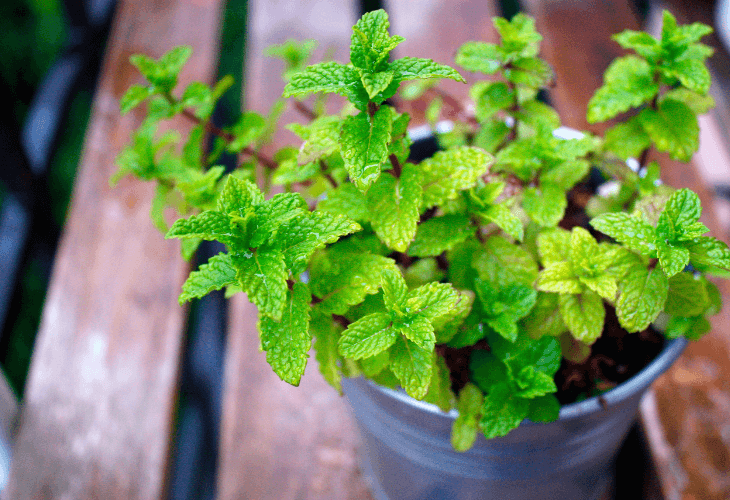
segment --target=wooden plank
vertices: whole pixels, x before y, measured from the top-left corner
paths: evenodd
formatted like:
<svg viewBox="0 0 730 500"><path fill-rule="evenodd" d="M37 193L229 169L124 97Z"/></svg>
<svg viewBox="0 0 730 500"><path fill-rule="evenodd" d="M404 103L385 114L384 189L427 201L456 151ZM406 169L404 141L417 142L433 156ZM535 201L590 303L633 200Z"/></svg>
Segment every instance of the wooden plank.
<svg viewBox="0 0 730 500"><path fill-rule="evenodd" d="M717 499L730 497L730 479L727 473L730 460L730 447L724 435L730 403L730 388L725 381L730 380L730 337L726 331L730 320L730 285L724 281L718 283L727 303L722 312L712 319L714 330L699 341L691 343L684 354L671 370L655 383L654 392L642 404L642 416L665 497L669 499ZM626 29L640 29L626 1L621 0L541 2L529 0L529 8L538 20L538 28L544 35L547 58L556 71L558 83L550 96L568 126L598 131L605 129L605 125L586 126L585 109L589 98L601 83L601 76L610 61L622 52L617 44L609 41L609 35ZM665 155L656 155L662 166L663 178L670 185L691 188L699 194L705 208L703 220L714 236L728 241L726 229L720 226L713 209L713 198L694 164L688 165L669 160Z"/></svg>
<svg viewBox="0 0 730 500"><path fill-rule="evenodd" d="M143 0L125 0L119 2L91 118L69 217L57 257L29 376L7 497L14 500L46 498L71 499L158 499L165 496L165 484L186 311L176 301L188 268L179 257L178 243L166 242L148 219L153 187L127 178L112 190L107 181L115 170L114 159L142 118L141 112L119 117L118 102L129 85L142 79L128 61L129 56L140 51L157 57L177 44L188 43L196 50L180 81L209 80L214 76L221 0L187 0L149 3Z"/></svg>
<svg viewBox="0 0 730 500"><path fill-rule="evenodd" d="M343 399L321 378L312 354L300 387L294 388L279 380L265 361L265 354L260 352L256 323L256 308L241 293L231 301L224 381L224 397L219 460L218 499L292 500L297 499L367 500L371 498L358 467L356 455L359 439L355 425ZM330 47L335 49L335 60L348 61L350 33L357 16L356 3L331 0L267 1L250 1L248 56L246 62L245 100L250 109L266 113L282 92L284 85L280 77L281 62L263 57L265 47L291 38L300 39L315 38L320 41L319 57ZM277 135L278 144L296 143L293 135ZM295 113L287 112L284 122L303 119Z"/></svg>

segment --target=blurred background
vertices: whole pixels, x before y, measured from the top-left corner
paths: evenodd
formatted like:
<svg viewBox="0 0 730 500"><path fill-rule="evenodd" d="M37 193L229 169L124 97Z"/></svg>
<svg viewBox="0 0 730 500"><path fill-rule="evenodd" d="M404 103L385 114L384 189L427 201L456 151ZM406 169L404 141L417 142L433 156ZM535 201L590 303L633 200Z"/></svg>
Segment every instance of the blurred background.
<svg viewBox="0 0 730 500"><path fill-rule="evenodd" d="M0 365L5 376L0 378L0 401L21 401L58 239L61 234L82 149L94 91L115 6L115 0L1 0L0 5L0 89L10 104L0 116L0 145L4 164L0 170ZM192 310L179 414L178 435L193 437L189 447L181 440L178 446L178 465L173 480L177 498L204 498L205 482L214 478L214 471L205 469L205 457L215 457L215 439L203 439L216 434L222 360L222 350L199 347L224 344L224 302L214 295L209 301L196 304ZM647 0L634 0L634 13L646 30L658 30L661 22L655 15L665 7L673 11L682 23L698 21L715 26L715 33L703 40L717 51L710 61L713 73L713 93L718 105L709 122L702 123L703 133L712 137L698 161L708 182L722 196L730 200L730 162L726 156L730 123L730 0L667 0L661 4ZM224 18L219 75L232 74L240 85L245 51L247 0L228 0ZM241 109L241 86L229 93L218 112L222 123ZM501 0L502 14L507 18L539 0ZM200 424L185 424L195 404L207 410ZM730 227L730 202L720 202L718 210L725 227ZM361 0L361 12L387 6L388 1ZM201 376L194 371L205 364L208 373ZM195 363L195 356L204 356L206 363ZM208 440L213 448L201 449ZM3 482L0 459L0 490ZM212 344L202 338L212 336ZM711 146L724 143L723 149Z"/></svg>

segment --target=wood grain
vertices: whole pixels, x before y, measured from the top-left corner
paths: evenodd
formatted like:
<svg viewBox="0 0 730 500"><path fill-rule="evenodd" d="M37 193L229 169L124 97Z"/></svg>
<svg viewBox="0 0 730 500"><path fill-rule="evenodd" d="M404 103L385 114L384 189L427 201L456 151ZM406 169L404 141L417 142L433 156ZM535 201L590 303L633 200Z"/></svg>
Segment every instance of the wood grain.
<svg viewBox="0 0 730 500"><path fill-rule="evenodd" d="M265 361L265 354L259 351L259 341L256 326L256 308L241 294L231 300L224 380L224 396L219 461L218 498L225 500L242 499L271 500L367 500L371 498L358 467L357 452L359 441L357 430L343 398L322 379L312 355L300 387L292 387L279 380ZM284 84L280 76L283 63L262 56L265 46L291 39L316 38L321 42L316 56L321 57L325 50L335 50L334 60L347 61L351 28L357 17L356 2L328 0L273 1L257 0L250 2L248 55L246 61L245 101L250 109L265 113L282 92ZM288 143L298 145L293 135L281 134L276 139L279 146ZM284 122L303 119L297 113L290 111L284 115Z"/></svg>
<svg viewBox="0 0 730 500"><path fill-rule="evenodd" d="M117 104L127 87L142 80L127 60L131 54L141 52L157 57L177 44L189 43L196 51L181 78L183 82L212 79L217 53L220 0L183 0L174 2L127 0L119 2L94 103L68 221L58 252L29 375L7 497L13 499L163 499L186 311L177 304L177 296L187 271L176 242L165 241L149 220L149 207L154 187L127 178L112 190L108 179L115 171L114 159L143 116L136 112L120 118Z"/></svg>
<svg viewBox="0 0 730 500"><path fill-rule="evenodd" d="M730 444L724 436L730 403L730 336L726 328L730 321L730 283L718 282L726 304L721 313L712 318L713 331L697 342L692 342L677 363L654 384L654 392L642 404L642 418L658 470L665 499L724 499L730 497ZM585 119L585 112L589 98L602 82L601 75L612 59L622 53L620 47L609 39L610 35L626 29L640 29L627 2L620 0L574 0L541 2L530 0L526 4L538 20L538 28L545 37L544 46L546 57L557 73L557 85L549 94L567 126L595 131L605 130L606 124L588 125ZM673 161L664 155L657 154L653 156L662 164L662 180L673 186L690 188L699 194L705 208L702 219L715 237L728 241L727 228L721 227L713 209L713 197L695 165Z"/></svg>

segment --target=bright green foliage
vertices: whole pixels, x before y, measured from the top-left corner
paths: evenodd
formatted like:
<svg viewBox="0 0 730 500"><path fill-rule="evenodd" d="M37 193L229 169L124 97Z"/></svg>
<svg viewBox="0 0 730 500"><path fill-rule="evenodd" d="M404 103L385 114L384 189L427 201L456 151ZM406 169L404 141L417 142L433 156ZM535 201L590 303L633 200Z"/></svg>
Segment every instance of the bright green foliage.
<svg viewBox="0 0 730 500"><path fill-rule="evenodd" d="M308 357L308 352L312 343L312 337L309 331L309 315L311 296L306 284L296 283L291 291L287 293L285 310L280 322L275 321L268 317L262 317L258 325L260 333L262 349L267 353L266 357L274 372L284 381L297 387L305 369Z"/></svg>
<svg viewBox="0 0 730 500"><path fill-rule="evenodd" d="M561 351L559 342L555 339L547 337L537 340L532 340L522 337L514 344L497 337L489 337L492 352L478 351L472 356L471 364L472 378L480 389L486 394L481 412L481 428L487 438L503 436L516 427L534 411L534 415L545 420L557 416L554 411L555 403L549 396L557 390L552 378L560 365Z"/></svg>
<svg viewBox="0 0 730 500"><path fill-rule="evenodd" d="M468 70L497 76L474 85L470 92L474 105L463 106L435 84L441 78L465 81L454 69L428 59L392 57L403 37L390 35L388 14L381 10L365 14L352 29L349 63L327 62L306 66L315 43L287 41L268 52L284 61L285 96L295 97L304 122L285 125L301 142L277 148L270 142L280 128L286 101L277 100L268 116L245 110L228 125L214 126L208 121L222 94L233 82L228 76L212 87L196 82L176 89L178 74L191 49L180 46L156 61L143 55L132 58L148 83L131 86L119 104L125 114L145 102L148 114L118 158L114 182L128 173L157 184L150 213L156 227L181 240L183 252L189 258L202 240L217 240L227 248L191 273L180 295L181 303L224 288L227 296L243 291L258 308L261 347L276 374L291 385L299 384L313 343L322 377L340 392L343 377L363 376L449 411L459 407L451 438L456 450L471 448L480 430L487 438L505 435L525 420L550 423L560 415L555 375L562 361L589 363L592 344L602 335L608 308L614 308L620 325L629 332L642 331L659 318L668 337L698 338L711 328L707 318L721 309L721 293L704 275L730 276L730 247L706 235L697 194L661 184L659 164L646 162L649 147L688 160L698 147L697 115L713 106L705 61L712 50L698 42L710 30L702 24L680 26L665 12L661 39L628 30L613 38L634 53L613 61L588 109L590 122L625 115L603 138L561 130L558 112L537 98L555 77L551 67L537 55L541 39L533 19L522 14L494 21L500 43L469 42L460 48L455 59ZM416 165L410 158L409 116L386 103L406 80L418 81L400 93L404 98L431 97L424 116L434 130L442 117L456 118L449 132L435 132L441 151ZM159 132L175 116L193 122L188 133ZM340 112L328 115L327 93L341 94L350 101ZM452 354L468 356L469 373L450 373ZM609 180L594 197L589 191L599 173ZM239 162L230 174L219 162L225 153ZM456 398L451 384L466 375L470 378ZM184 217L168 228L169 207ZM321 94L309 102L301 100L313 93Z"/></svg>
<svg viewBox="0 0 730 500"><path fill-rule="evenodd" d="M431 219L419 225L414 239L408 250L408 255L419 257L437 256L446 251L451 249L456 245L462 242L474 234L475 228L466 217L458 215L448 215Z"/></svg>
<svg viewBox="0 0 730 500"><path fill-rule="evenodd" d="M388 158L388 147L391 137L393 114L392 109L388 107L381 107L372 118L365 112L346 118L342 125L340 140L341 140L341 153L351 180L357 187L363 191L367 190L380 176L381 166Z"/></svg>
<svg viewBox="0 0 730 500"><path fill-rule="evenodd" d="M648 108L642 111L639 118L644 129L659 150L669 152L672 157L684 161L689 161L699 146L699 125L695 114L687 105L682 102L672 99L664 99L658 105L656 110Z"/></svg>
<svg viewBox="0 0 730 500"><path fill-rule="evenodd" d="M452 427L451 442L454 449L461 452L466 451L472 447L477 437L478 427L484 398L482 393L476 385L469 383L459 392L457 407L459 414Z"/></svg>
<svg viewBox="0 0 730 500"><path fill-rule="evenodd" d="M634 56L625 56L614 61L607 70L604 76L604 84L591 99L588 105L588 122L593 123L607 120L633 107L637 107L653 99L659 91L659 85L654 80L651 66L644 60Z"/></svg>
<svg viewBox="0 0 730 500"><path fill-rule="evenodd" d="M477 253L473 254L472 264L481 279L500 286L516 283L531 287L537 275L538 267L533 257L522 247L514 244L499 236L493 236L487 240Z"/></svg>
<svg viewBox="0 0 730 500"><path fill-rule="evenodd" d="M528 314L537 299L537 291L520 284L512 284L498 288L482 280L476 280L476 291L482 306L484 321L499 334L506 339L513 342L517 339L518 331L517 322Z"/></svg>
<svg viewBox="0 0 730 500"><path fill-rule="evenodd" d="M179 298L180 304L193 298L199 298L204 296L214 290L219 290L226 286L236 282L236 272L232 262L230 256L226 254L218 254L210 259L206 264L201 265L197 271L192 272L184 284Z"/></svg>
<svg viewBox="0 0 730 500"><path fill-rule="evenodd" d="M422 204L424 208L429 208L455 198L460 191L473 187L481 176L485 174L492 161L491 156L477 148L463 147L437 153L431 158L425 160L419 164L423 193Z"/></svg>
<svg viewBox="0 0 730 500"><path fill-rule="evenodd" d="M378 236L389 248L402 252L406 250L415 236L420 213L423 193L420 182L418 167L409 163L404 166L401 177L397 179L388 173L382 175L367 193L367 204L373 229Z"/></svg>

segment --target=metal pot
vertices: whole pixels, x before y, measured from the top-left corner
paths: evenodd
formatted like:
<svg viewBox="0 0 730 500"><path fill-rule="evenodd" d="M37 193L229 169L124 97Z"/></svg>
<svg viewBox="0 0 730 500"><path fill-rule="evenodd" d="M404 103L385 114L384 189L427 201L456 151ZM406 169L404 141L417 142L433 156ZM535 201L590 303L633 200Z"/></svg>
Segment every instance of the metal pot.
<svg viewBox="0 0 730 500"><path fill-rule="evenodd" d="M455 452L450 445L450 431L457 412L444 413L434 405L414 400L401 391L384 388L364 379L348 379L343 381L344 392L349 401L363 438L361 463L376 500L523 500L595 500L605 493L611 482L615 458L635 418L640 400L653 381L677 359L687 344L685 339L675 339L667 342L661 354L637 375L602 396L562 407L558 421L544 424L525 421L505 437L488 440L480 435L472 449L464 453Z"/></svg>

